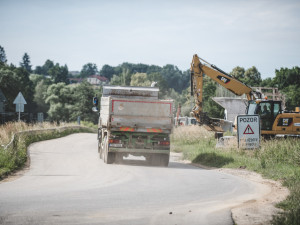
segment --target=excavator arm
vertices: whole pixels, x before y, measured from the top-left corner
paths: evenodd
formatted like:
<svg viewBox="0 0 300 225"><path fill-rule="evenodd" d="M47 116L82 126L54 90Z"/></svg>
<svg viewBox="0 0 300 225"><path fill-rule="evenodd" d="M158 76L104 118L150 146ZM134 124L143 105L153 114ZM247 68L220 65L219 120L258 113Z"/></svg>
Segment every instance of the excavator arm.
<svg viewBox="0 0 300 225"><path fill-rule="evenodd" d="M261 97L259 93L253 91L250 87L213 65L202 59L195 54L192 61L191 66L191 95L194 96L195 101L195 105L192 111L193 116L194 116L200 125L207 125L211 130L216 131L220 131L220 125L217 119L211 119L203 110L203 78L204 74L206 75L236 95L240 96L245 94L248 100L253 100Z"/></svg>

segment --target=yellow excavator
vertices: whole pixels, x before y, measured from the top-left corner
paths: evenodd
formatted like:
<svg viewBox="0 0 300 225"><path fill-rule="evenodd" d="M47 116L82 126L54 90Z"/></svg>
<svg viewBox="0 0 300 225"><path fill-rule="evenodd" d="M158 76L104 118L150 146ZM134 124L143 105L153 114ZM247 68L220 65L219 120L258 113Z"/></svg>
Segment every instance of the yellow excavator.
<svg viewBox="0 0 300 225"><path fill-rule="evenodd" d="M264 99L262 93L252 90L252 88L241 82L234 77L226 73L214 65L209 63L195 54L191 64L191 95L194 96L195 104L191 113L196 119L199 125L205 125L210 130L217 132L222 132L221 123L220 119L214 119L209 117L203 110L203 78L204 74L233 93L238 96L245 94L247 98L248 102L246 113L248 115L260 115L261 132L262 136L269 137L273 137L276 135L287 135L300 136L300 115L299 108L293 112L289 112L282 110L282 101L277 101Z"/></svg>

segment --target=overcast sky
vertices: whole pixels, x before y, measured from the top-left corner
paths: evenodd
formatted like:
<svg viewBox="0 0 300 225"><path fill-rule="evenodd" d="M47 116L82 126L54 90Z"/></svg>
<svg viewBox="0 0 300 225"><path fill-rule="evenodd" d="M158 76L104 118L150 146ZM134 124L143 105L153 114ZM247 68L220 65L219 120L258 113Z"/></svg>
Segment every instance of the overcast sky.
<svg viewBox="0 0 300 225"><path fill-rule="evenodd" d="M25 52L29 54L32 66L42 65L48 59L60 64L67 64L69 70L81 70L83 65L90 62L96 64L100 70L105 63L115 67L123 62L151 64L162 66L172 64L183 70L189 69L193 54L197 54L209 62L229 73L236 66L247 68L256 66L263 78L275 76L275 68L300 66L300 0L205 0L165 0L138 1L120 0L72 0L0 0L0 45L5 49L8 62L18 66Z"/></svg>

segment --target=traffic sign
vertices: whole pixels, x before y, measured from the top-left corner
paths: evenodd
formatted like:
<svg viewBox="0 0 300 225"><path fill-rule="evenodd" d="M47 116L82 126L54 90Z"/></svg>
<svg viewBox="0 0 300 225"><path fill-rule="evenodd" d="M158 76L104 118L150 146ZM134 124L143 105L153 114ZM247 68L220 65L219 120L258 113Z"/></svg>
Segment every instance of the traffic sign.
<svg viewBox="0 0 300 225"><path fill-rule="evenodd" d="M243 134L254 134L254 133L250 125L248 123L248 125L245 130Z"/></svg>
<svg viewBox="0 0 300 225"><path fill-rule="evenodd" d="M19 122L20 120L20 113L22 112L24 112L24 104L28 104L27 103L21 92L19 92L13 103L14 104L16 104L16 112L18 112L19 113L18 120Z"/></svg>
<svg viewBox="0 0 300 225"><path fill-rule="evenodd" d="M238 144L239 148L251 149L258 148L259 148L260 142L260 119L259 115L238 115L237 118Z"/></svg>
<svg viewBox="0 0 300 225"><path fill-rule="evenodd" d="M24 104L22 105L26 104L27 104L27 103L21 92L19 92L13 103L14 104Z"/></svg>

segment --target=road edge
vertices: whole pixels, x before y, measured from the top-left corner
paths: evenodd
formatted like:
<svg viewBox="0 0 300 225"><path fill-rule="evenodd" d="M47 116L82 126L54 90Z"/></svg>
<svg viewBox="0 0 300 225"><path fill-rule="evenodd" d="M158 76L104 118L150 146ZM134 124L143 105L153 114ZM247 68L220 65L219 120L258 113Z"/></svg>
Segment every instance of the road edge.
<svg viewBox="0 0 300 225"><path fill-rule="evenodd" d="M273 216L283 211L275 206L278 203L283 201L289 196L290 192L288 188L283 186L280 181L276 181L269 179L263 178L261 174L251 171L244 169L238 169L222 168L210 167L202 165L197 163L193 163L188 160L181 160L179 156L175 157L176 161L195 166L203 169L210 170L214 170L219 172L228 174L246 179L259 185L265 185L269 189L266 193L259 197L251 199L235 206L231 207L231 216L234 223L239 225L260 224L264 225L267 224L271 224Z"/></svg>

